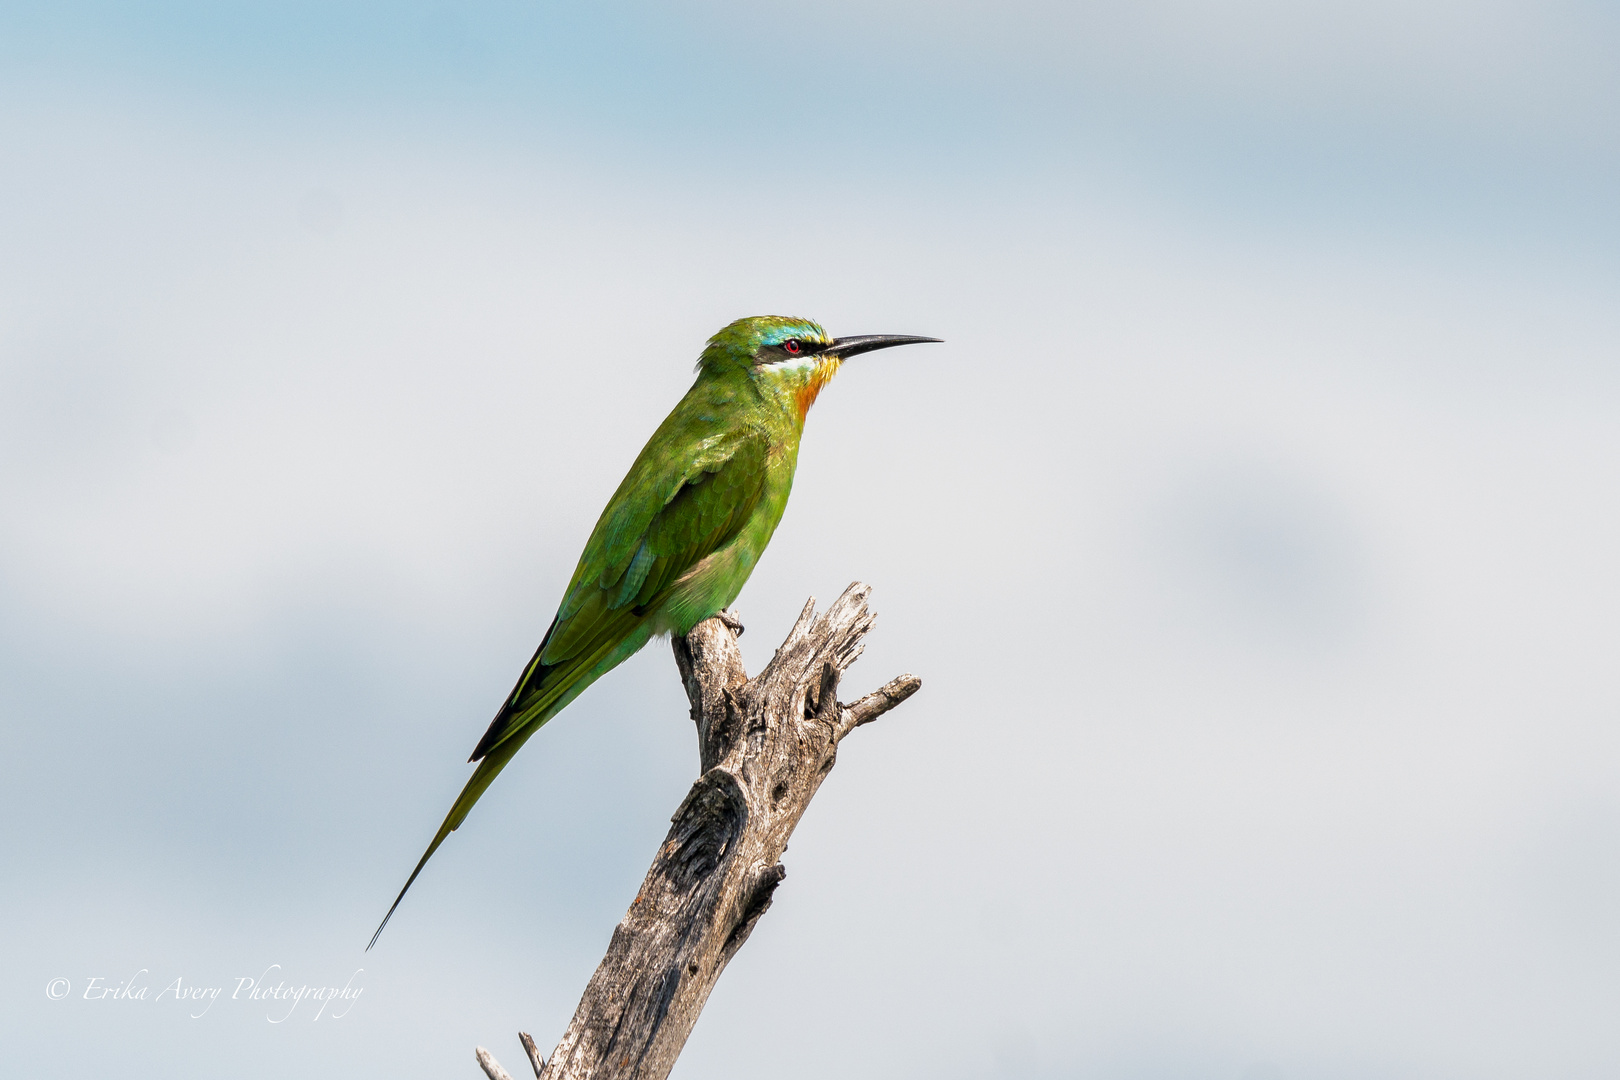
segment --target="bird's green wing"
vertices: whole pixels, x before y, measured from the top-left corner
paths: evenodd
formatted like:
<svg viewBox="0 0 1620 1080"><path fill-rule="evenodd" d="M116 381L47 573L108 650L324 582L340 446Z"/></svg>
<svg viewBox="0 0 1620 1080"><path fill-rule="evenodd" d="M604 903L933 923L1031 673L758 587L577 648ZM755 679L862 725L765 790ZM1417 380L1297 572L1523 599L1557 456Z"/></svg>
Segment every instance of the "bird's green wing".
<svg viewBox="0 0 1620 1080"><path fill-rule="evenodd" d="M428 859L456 828L530 734L623 656L612 655L644 629L643 624L689 569L736 537L759 504L765 490L770 439L763 432L744 432L738 436L704 440L696 455L683 455L662 469L650 460L650 442L597 524L552 626L472 756L478 765L374 935L373 945Z"/></svg>
<svg viewBox="0 0 1620 1080"><path fill-rule="evenodd" d="M470 759L478 760L513 733L545 715L552 705L652 612L685 573L736 537L756 509L764 493L770 440L763 432L747 431L737 437L710 441L699 453L650 477L638 477L639 460L594 529L552 626Z"/></svg>

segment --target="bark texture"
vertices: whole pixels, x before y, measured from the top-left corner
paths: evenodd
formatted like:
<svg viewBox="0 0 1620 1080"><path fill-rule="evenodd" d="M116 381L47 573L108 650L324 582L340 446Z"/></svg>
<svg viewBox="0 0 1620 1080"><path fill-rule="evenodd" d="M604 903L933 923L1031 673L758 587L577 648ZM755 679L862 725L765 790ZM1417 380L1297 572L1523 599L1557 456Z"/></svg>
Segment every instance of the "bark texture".
<svg viewBox="0 0 1620 1080"><path fill-rule="evenodd" d="M725 614L705 621L672 643L698 732L701 775L673 816L671 829L585 993L571 1023L548 1062L529 1051L540 1080L661 1080L668 1075L721 972L767 909L786 872L779 860L796 825L833 764L840 741L854 728L877 718L919 689L921 680L906 674L848 706L835 696L842 673L858 658L875 617L865 606L870 587L856 582L819 618L812 597L770 663L751 681L745 673L736 640L741 628ZM500 1066L480 1047L479 1062L492 1077Z"/></svg>

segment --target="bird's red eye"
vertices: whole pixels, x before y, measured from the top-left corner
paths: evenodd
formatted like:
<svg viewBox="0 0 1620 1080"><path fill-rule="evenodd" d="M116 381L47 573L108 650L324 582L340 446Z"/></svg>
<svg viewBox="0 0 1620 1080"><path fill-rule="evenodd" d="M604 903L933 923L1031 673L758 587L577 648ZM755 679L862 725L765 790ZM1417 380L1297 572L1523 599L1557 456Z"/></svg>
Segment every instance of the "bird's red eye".
<svg viewBox="0 0 1620 1080"><path fill-rule="evenodd" d="M791 355L797 355L801 350L801 345L796 339L789 339L783 343L782 347L784 351Z"/></svg>

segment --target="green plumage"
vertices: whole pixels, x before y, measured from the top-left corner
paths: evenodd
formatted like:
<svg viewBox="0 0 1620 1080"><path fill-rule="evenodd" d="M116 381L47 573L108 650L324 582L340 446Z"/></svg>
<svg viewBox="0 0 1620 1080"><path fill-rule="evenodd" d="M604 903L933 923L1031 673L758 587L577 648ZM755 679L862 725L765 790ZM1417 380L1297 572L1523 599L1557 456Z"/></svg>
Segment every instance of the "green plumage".
<svg viewBox="0 0 1620 1080"><path fill-rule="evenodd" d="M831 339L812 321L777 317L741 319L714 335L701 355L696 382L647 442L595 525L549 631L471 756L477 767L373 937L374 942L425 864L526 740L597 679L661 633L681 634L733 603L780 522L791 488L806 411L846 354L928 338Z"/></svg>

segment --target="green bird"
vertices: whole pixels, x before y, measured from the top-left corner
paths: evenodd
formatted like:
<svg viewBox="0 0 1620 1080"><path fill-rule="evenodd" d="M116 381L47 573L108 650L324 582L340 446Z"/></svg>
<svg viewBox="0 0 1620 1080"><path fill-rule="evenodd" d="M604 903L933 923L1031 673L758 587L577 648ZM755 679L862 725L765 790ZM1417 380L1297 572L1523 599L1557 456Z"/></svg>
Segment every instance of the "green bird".
<svg viewBox="0 0 1620 1080"><path fill-rule="evenodd" d="M373 946L422 868L530 736L594 682L662 633L682 635L734 602L776 529L790 495L806 414L845 359L871 350L941 339L896 334L831 338L813 321L783 317L751 317L732 322L709 340L698 361L696 381L647 442L595 525L550 628L469 759L479 763L368 945Z"/></svg>

